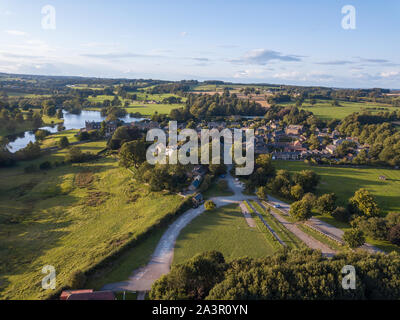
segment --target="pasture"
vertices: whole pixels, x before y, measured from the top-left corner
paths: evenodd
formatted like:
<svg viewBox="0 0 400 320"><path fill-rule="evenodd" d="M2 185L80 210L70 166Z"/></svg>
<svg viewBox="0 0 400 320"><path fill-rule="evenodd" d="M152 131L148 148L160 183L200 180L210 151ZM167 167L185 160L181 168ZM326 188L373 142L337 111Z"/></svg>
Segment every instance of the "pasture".
<svg viewBox="0 0 400 320"><path fill-rule="evenodd" d="M338 119L340 120L353 113L358 112L368 111L372 113L376 113L380 111L400 111L400 108L380 104L365 102L350 102L340 101L340 106L332 106L331 101L317 100L316 104L312 106L309 102L307 99L300 108L312 112L316 116L324 120ZM294 103L287 103L290 105L294 105Z"/></svg>
<svg viewBox="0 0 400 320"><path fill-rule="evenodd" d="M176 243L174 253L174 264L183 263L197 254L205 251L216 250L221 252L227 260L248 256L254 258L267 256L272 254L276 251L271 243L268 242L264 234L257 228L250 228L244 218L238 204L232 204L209 211L206 211L196 218L187 226L183 230L179 236Z"/></svg>
<svg viewBox="0 0 400 320"><path fill-rule="evenodd" d="M46 265L54 265L57 275L57 289L66 285L70 280L71 274L76 271L84 271L106 258L128 242L145 232L167 214L177 208L182 203L182 198L176 195L149 191L146 186L135 184L129 171L119 167L115 159L109 157L88 163L65 165L51 169L27 174L23 172L23 167L33 163L39 163L46 160L61 160L67 151L63 150L33 161L25 163L11 169L0 169L0 260L0 299L43 299L52 293L41 288L42 268ZM83 151L96 152L104 148L105 142L91 142L80 146ZM138 255L131 259L139 262L146 257L142 255L143 251L139 248Z"/></svg>
<svg viewBox="0 0 400 320"><path fill-rule="evenodd" d="M277 169L285 169L291 172L306 170L312 170L321 176L321 181L317 189L317 195L333 192L338 196L340 205L345 205L348 199L353 196L354 192L360 188L365 188L374 195L379 205L385 213L393 211L400 212L400 199L399 195L400 185L400 170L377 168L366 168L339 167L311 166L299 161L273 161L274 164ZM379 175L387 176L387 180L380 180Z"/></svg>

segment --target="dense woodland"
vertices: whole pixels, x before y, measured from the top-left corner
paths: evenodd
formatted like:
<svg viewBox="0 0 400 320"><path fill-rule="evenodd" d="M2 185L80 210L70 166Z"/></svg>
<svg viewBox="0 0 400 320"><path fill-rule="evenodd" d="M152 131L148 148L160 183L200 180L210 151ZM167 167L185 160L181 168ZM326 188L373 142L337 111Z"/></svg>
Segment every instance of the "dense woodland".
<svg viewBox="0 0 400 320"><path fill-rule="evenodd" d="M311 250L281 252L272 256L260 259L244 258L227 262L221 253L214 251L201 254L196 256L184 264L173 266L169 274L163 276L153 284L150 294L150 299L162 299L171 300L184 299L239 300L256 299L279 300L291 300L360 299L397 299L400 295L400 256L395 253L388 255L379 254L355 253L338 254L331 259L324 258L320 253ZM342 276L341 269L346 265L351 265L355 267L357 276L356 290L345 290L342 286Z"/></svg>

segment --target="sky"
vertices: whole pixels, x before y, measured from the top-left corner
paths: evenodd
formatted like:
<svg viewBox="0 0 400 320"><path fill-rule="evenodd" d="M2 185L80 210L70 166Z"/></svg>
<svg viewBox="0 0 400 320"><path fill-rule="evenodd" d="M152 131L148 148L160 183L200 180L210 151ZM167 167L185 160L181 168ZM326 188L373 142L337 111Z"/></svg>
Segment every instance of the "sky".
<svg viewBox="0 0 400 320"><path fill-rule="evenodd" d="M375 1L371 0L246 0L142 0L79 0L0 0L0 72L29 74L131 78L147 78L169 80L195 79L200 80L220 80L244 83L264 83L362 88L373 87L400 88L400 0ZM343 6L352 5L355 10L352 16L349 11L342 13ZM343 28L343 19L346 25L354 28Z"/></svg>

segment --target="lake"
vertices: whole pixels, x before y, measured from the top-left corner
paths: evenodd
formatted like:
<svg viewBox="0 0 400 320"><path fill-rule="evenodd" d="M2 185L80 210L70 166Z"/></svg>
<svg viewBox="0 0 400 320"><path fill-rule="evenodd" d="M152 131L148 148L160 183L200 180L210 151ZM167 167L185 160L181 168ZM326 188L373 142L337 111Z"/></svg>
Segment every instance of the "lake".
<svg viewBox="0 0 400 320"><path fill-rule="evenodd" d="M80 129L85 127L85 122L87 121L102 122L107 117L103 117L99 111L83 111L79 114L74 114L63 111L63 117L65 130ZM15 152L26 147L29 142L36 142L34 131L27 131L20 134L12 135L7 137L10 141L8 147L11 152ZM142 118L132 118L128 115L125 117L119 119L127 123L144 120ZM52 133L58 133L57 126L58 125L42 127L39 129L47 130Z"/></svg>

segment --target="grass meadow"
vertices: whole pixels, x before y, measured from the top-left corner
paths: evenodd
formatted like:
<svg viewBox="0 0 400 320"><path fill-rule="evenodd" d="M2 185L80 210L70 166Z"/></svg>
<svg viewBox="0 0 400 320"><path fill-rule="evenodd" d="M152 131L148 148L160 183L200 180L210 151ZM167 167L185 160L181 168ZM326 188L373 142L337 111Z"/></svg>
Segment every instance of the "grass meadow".
<svg viewBox="0 0 400 320"><path fill-rule="evenodd" d="M85 271L102 260L139 235L144 233L167 214L177 208L183 202L180 196L158 192L150 192L146 186L135 184L129 171L119 167L114 158L106 157L94 162L62 166L46 171L40 171L28 174L23 173L23 166L48 160L53 161L62 159L66 149L11 169L0 169L0 299L44 299L52 293L41 288L41 280L44 276L41 272L44 265L51 265L55 267L57 275L57 290L67 284L73 272L78 270ZM133 261L139 265L147 258L143 252L151 252L146 246L130 252L129 261L107 279L124 275L123 270L131 272L136 266L129 263ZM104 148L105 142L93 142L79 146L85 151L96 152ZM154 241L157 242L157 232L155 235Z"/></svg>
<svg viewBox="0 0 400 320"><path fill-rule="evenodd" d="M317 100L316 104L312 106L307 99L303 106L300 108L312 112L316 116L324 120L338 119L342 119L351 114L357 112L369 111L373 113L380 112L379 108L385 108L385 110L394 111L392 110L398 111L400 108L396 107L392 107L387 105L365 102L350 102L340 101L340 106L332 106L331 101ZM290 105L294 105L294 103L290 103Z"/></svg>
<svg viewBox="0 0 400 320"><path fill-rule="evenodd" d="M216 250L222 252L226 260L230 260L246 256L257 258L273 254L276 250L271 243L268 242L264 234L257 228L250 228L247 223L237 203L210 211L206 211L196 218L187 226L183 230L176 241L173 264L183 263L197 254L205 251Z"/></svg>

